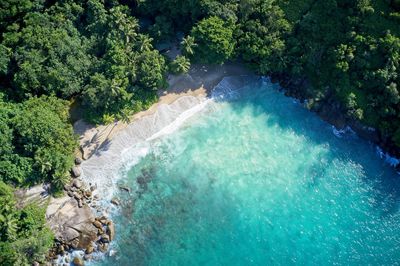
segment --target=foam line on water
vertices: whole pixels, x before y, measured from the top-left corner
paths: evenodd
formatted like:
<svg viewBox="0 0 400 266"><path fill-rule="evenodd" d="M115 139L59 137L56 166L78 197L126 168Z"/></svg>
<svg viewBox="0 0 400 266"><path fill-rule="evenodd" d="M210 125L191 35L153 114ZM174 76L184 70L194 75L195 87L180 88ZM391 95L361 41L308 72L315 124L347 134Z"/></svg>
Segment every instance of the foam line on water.
<svg viewBox="0 0 400 266"><path fill-rule="evenodd" d="M118 182L125 172L140 161L140 159L148 154L150 147L150 141L167 134L171 134L184 124L189 118L202 111L208 105L212 102L233 99L237 97L239 89L245 86L248 82L253 80L254 76L237 76L233 77L225 77L214 89L211 94L211 98L188 96L182 96L169 105L165 104L158 106L154 114L149 115L136 120L130 124L123 130L115 135L112 140L107 143L101 148L89 159L82 163L82 176L83 180L98 187L94 193L98 194L104 206L110 206L109 202L113 196Z"/></svg>

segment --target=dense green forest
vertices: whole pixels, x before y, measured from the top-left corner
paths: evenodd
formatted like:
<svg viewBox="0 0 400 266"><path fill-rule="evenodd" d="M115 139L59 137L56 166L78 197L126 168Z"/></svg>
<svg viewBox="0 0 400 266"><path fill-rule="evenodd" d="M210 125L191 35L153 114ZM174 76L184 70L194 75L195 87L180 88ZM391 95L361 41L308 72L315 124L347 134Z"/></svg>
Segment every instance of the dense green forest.
<svg viewBox="0 0 400 266"><path fill-rule="evenodd" d="M340 104L341 111L351 118L377 129L395 151L400 148L400 0L145 0L1 0L0 5L0 229L0 265L25 265L44 258L53 237L45 225L43 210L33 206L18 208L13 195L13 189L45 182L50 183L53 192L57 193L69 179L69 171L73 164L73 153L77 146L76 138L73 134L69 112L71 105L80 106L84 119L94 123L109 123L117 119L128 119L131 114L146 108L157 100L157 90L166 87L166 73L180 73L189 71L191 63L221 64L227 61L240 61L262 75L284 75L288 77L306 79L308 86L301 87L301 95L312 106L328 99ZM179 42L183 54L171 61L154 48L158 43Z"/></svg>

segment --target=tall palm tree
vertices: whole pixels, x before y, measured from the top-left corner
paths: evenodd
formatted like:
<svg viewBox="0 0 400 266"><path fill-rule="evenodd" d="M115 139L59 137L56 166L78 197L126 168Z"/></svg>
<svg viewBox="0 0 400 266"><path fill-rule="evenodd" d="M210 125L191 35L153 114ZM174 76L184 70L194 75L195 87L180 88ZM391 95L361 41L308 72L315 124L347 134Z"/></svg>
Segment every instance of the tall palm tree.
<svg viewBox="0 0 400 266"><path fill-rule="evenodd" d="M184 38L183 39L181 43L184 55L192 55L194 54L194 50L193 49L198 45L195 42L195 38L189 35Z"/></svg>

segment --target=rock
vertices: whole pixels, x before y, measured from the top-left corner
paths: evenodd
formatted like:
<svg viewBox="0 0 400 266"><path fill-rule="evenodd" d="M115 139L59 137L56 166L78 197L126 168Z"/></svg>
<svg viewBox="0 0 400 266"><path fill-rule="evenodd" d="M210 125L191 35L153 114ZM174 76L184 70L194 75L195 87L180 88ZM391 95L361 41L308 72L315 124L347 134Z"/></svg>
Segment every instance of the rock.
<svg viewBox="0 0 400 266"><path fill-rule="evenodd" d="M93 223L93 224L96 228L101 229L102 227L101 221L100 223L98 220L95 220Z"/></svg>
<svg viewBox="0 0 400 266"><path fill-rule="evenodd" d="M83 262L82 258L78 257L74 257L73 261L72 262L74 266L84 266L84 260Z"/></svg>
<svg viewBox="0 0 400 266"><path fill-rule="evenodd" d="M119 186L119 189L126 192L130 193L131 191L131 189L129 187L125 186Z"/></svg>
<svg viewBox="0 0 400 266"><path fill-rule="evenodd" d="M80 208L84 207L83 206L82 200L78 200L78 207Z"/></svg>
<svg viewBox="0 0 400 266"><path fill-rule="evenodd" d="M120 204L119 200L117 198L113 198L111 201L111 203L117 206L121 205Z"/></svg>
<svg viewBox="0 0 400 266"><path fill-rule="evenodd" d="M110 237L106 234L102 234L100 238L101 242L105 243L109 243L110 241Z"/></svg>
<svg viewBox="0 0 400 266"><path fill-rule="evenodd" d="M32 266L40 266L39 262L35 261L32 263Z"/></svg>
<svg viewBox="0 0 400 266"><path fill-rule="evenodd" d="M114 239L115 235L115 227L112 221L110 221L107 227L107 231L106 231L111 241Z"/></svg>
<svg viewBox="0 0 400 266"><path fill-rule="evenodd" d="M76 165L80 165L82 163L82 159L78 157L75 158L75 163Z"/></svg>
<svg viewBox="0 0 400 266"><path fill-rule="evenodd" d="M92 196L92 192L90 190L86 190L84 193L84 195L86 198L90 198Z"/></svg>
<svg viewBox="0 0 400 266"><path fill-rule="evenodd" d="M89 245L86 249L85 253L88 254L89 254L93 253L94 249L94 247L91 243L91 245Z"/></svg>
<svg viewBox="0 0 400 266"><path fill-rule="evenodd" d="M82 187L82 182L80 180L76 179L73 181L73 186L79 189L80 188Z"/></svg>
<svg viewBox="0 0 400 266"><path fill-rule="evenodd" d="M79 201L80 199L81 201L82 197L78 192L74 192L73 195L74 198Z"/></svg>
<svg viewBox="0 0 400 266"><path fill-rule="evenodd" d="M73 177L77 178L78 177L81 175L81 171L79 167L75 166L71 169L71 170Z"/></svg>
<svg viewBox="0 0 400 266"><path fill-rule="evenodd" d="M84 260L86 260L87 261L92 259L92 255L90 254L85 254L84 256Z"/></svg>
<svg viewBox="0 0 400 266"><path fill-rule="evenodd" d="M63 233L63 238L66 242L70 242L74 239L78 238L80 234L78 231L71 227L68 227Z"/></svg>
<svg viewBox="0 0 400 266"><path fill-rule="evenodd" d="M98 245L98 247L99 251L104 253L107 252L108 248L108 244L106 243L102 243Z"/></svg>
<svg viewBox="0 0 400 266"><path fill-rule="evenodd" d="M96 187L94 186L90 186L90 191L92 192L96 190Z"/></svg>

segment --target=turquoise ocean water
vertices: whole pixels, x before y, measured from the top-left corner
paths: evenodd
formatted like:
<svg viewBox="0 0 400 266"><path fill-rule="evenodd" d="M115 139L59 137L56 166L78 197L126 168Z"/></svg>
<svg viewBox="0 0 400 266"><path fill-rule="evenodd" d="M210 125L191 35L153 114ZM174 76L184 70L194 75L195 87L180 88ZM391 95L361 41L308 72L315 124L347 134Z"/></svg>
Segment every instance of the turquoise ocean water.
<svg viewBox="0 0 400 266"><path fill-rule="evenodd" d="M115 191L122 203L121 209L115 213L113 218L116 223L117 238L112 247L116 252L114 256L105 258L95 265L400 265L400 177L378 157L374 146L350 134L338 137L333 134L331 126L323 122L315 115L285 96L267 81L252 78L247 85L227 98L209 104L203 111L196 114L173 133L151 141L148 155L127 171L123 171L120 183L132 187L131 194Z"/></svg>

